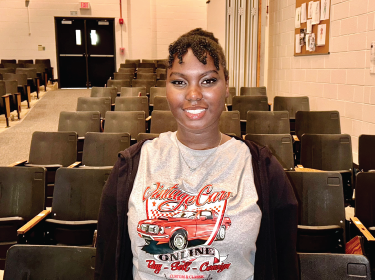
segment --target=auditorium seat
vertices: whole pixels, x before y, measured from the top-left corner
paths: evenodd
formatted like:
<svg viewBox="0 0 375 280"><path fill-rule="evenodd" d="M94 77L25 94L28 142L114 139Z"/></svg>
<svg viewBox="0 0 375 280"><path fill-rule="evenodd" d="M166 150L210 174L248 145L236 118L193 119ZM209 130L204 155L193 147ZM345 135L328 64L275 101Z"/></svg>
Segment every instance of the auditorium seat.
<svg viewBox="0 0 375 280"><path fill-rule="evenodd" d="M287 111L271 112L273 111L247 111L246 128L246 134L290 134L289 115Z"/></svg>
<svg viewBox="0 0 375 280"><path fill-rule="evenodd" d="M130 146L130 137L129 133L108 133L104 132L100 133L96 132L88 132L85 136L85 144L83 149L82 164L80 167L99 167L103 168L112 167L115 163L118 157L118 153L124 150Z"/></svg>
<svg viewBox="0 0 375 280"><path fill-rule="evenodd" d="M366 172L370 170L375 170L375 135L361 135L359 136L358 149L358 156L359 170L362 170Z"/></svg>
<svg viewBox="0 0 375 280"><path fill-rule="evenodd" d="M9 121L11 110L11 102L13 101L13 97L11 94L7 94L6 89L5 83L4 81L0 81L0 115L4 115L5 117L6 123L6 127L9 127Z"/></svg>
<svg viewBox="0 0 375 280"><path fill-rule="evenodd" d="M92 87L90 97L110 97L111 99L111 104L114 105L116 97L117 97L117 88L115 87Z"/></svg>
<svg viewBox="0 0 375 280"><path fill-rule="evenodd" d="M139 133L145 133L146 129L145 112L143 111L116 111L112 112L106 112L106 120L104 128L104 133L129 133L132 141L136 142L136 138Z"/></svg>
<svg viewBox="0 0 375 280"><path fill-rule="evenodd" d="M40 80L38 76L37 75L37 70L34 68L17 68L16 70L16 74L26 74L27 76L28 85L30 85L30 89L32 93L33 92L36 91L37 95L37 99L39 99L39 92Z"/></svg>
<svg viewBox="0 0 375 280"><path fill-rule="evenodd" d="M21 91L21 101L22 101L26 100L27 102L28 108L30 108L31 96L31 90L29 85L28 84L27 79L27 75L25 74L18 74L6 73L3 78L5 79L3 80L17 81L18 85L18 89L20 93Z"/></svg>
<svg viewBox="0 0 375 280"><path fill-rule="evenodd" d="M133 69L134 73L135 72L137 65L136 67L136 63L122 63L121 65L120 63L120 68L124 68L127 69L125 68Z"/></svg>
<svg viewBox="0 0 375 280"><path fill-rule="evenodd" d="M240 87L240 96L267 96L266 87Z"/></svg>
<svg viewBox="0 0 375 280"><path fill-rule="evenodd" d="M371 269L369 261L364 255L344 254L335 254L313 253L299 253L298 256L300 268L300 280L354 280L356 279L371 280Z"/></svg>
<svg viewBox="0 0 375 280"><path fill-rule="evenodd" d="M44 209L45 203L45 169L41 167L33 167L29 168L21 167L0 167L0 270L4 270L4 265L6 253L9 247L17 243L17 229L21 227ZM29 241L31 242L35 240L34 239Z"/></svg>
<svg viewBox="0 0 375 280"><path fill-rule="evenodd" d="M140 73L139 70L143 68L144 69L153 69L153 72L155 72L156 67L155 63L144 63L142 62L138 64L137 67L137 69L138 67L137 72Z"/></svg>
<svg viewBox="0 0 375 280"><path fill-rule="evenodd" d="M123 87L121 88L120 97L128 97L143 96L147 96L146 91L146 87L142 86L140 87Z"/></svg>
<svg viewBox="0 0 375 280"><path fill-rule="evenodd" d="M157 80L156 83L155 87L166 87L166 80L164 79L160 80Z"/></svg>
<svg viewBox="0 0 375 280"><path fill-rule="evenodd" d="M149 114L148 98L149 97L145 96L136 97L118 97L116 98L115 107L115 111L141 111L145 112L145 117L148 118Z"/></svg>
<svg viewBox="0 0 375 280"><path fill-rule="evenodd" d="M58 127L58 131L75 131L78 137L77 144L77 161L82 161L82 155L84 143L85 135L88 132L101 132L101 126L100 111L78 111L72 112L62 111L60 113Z"/></svg>
<svg viewBox="0 0 375 280"><path fill-rule="evenodd" d="M310 111L309 102L309 97L305 96L297 97L293 97L275 96L274 98L273 111L288 111L290 119L295 119L296 112L301 111Z"/></svg>
<svg viewBox="0 0 375 280"><path fill-rule="evenodd" d="M173 131L172 132L177 130L177 122L173 115L171 111L159 111L156 110L152 111L152 116L150 129L150 133L161 133L169 131Z"/></svg>
<svg viewBox="0 0 375 280"><path fill-rule="evenodd" d="M4 74L9 73L15 74L13 73L15 73L15 69L9 68L0 68L0 75L1 73L4 77Z"/></svg>
<svg viewBox="0 0 375 280"><path fill-rule="evenodd" d="M236 97L236 88L234 87L229 87L229 93L228 97L227 97L225 102L228 107L228 109L231 109L232 107L232 100L235 95Z"/></svg>
<svg viewBox="0 0 375 280"><path fill-rule="evenodd" d="M16 64L16 59L1 59L1 64L8 63L12 63Z"/></svg>
<svg viewBox="0 0 375 280"><path fill-rule="evenodd" d="M24 64L18 63L2 63L5 69L6 68L14 69L14 70L18 68L23 68L24 66Z"/></svg>
<svg viewBox="0 0 375 280"><path fill-rule="evenodd" d="M137 75L143 73L153 73L155 72L155 68L138 68L137 71Z"/></svg>
<svg viewBox="0 0 375 280"><path fill-rule="evenodd" d="M139 62L140 64L140 59L125 59L125 64L135 64L135 65L137 69Z"/></svg>
<svg viewBox="0 0 375 280"><path fill-rule="evenodd" d="M151 87L155 87L156 83L156 81L152 80L142 80L134 79L136 80L132 80L132 87L146 87L146 93L150 93L150 89Z"/></svg>
<svg viewBox="0 0 375 280"><path fill-rule="evenodd" d="M5 80L5 85L6 93L12 95L10 98L10 105L11 111L17 111L17 118L20 119L21 105L21 93L19 93L18 88L18 83L17 81Z"/></svg>
<svg viewBox="0 0 375 280"><path fill-rule="evenodd" d="M42 64L44 67L47 74L47 79L46 84L50 79L53 83L54 77L54 69L51 65L50 59L35 59L35 64Z"/></svg>
<svg viewBox="0 0 375 280"><path fill-rule="evenodd" d="M241 138L240 114L239 111L223 111L220 117L219 128L221 132L230 135L234 135Z"/></svg>
<svg viewBox="0 0 375 280"><path fill-rule="evenodd" d="M299 214L297 245L297 252L322 253L345 253L345 213L342 181L340 173L336 172L306 172L286 171L287 175L293 187L298 202Z"/></svg>
<svg viewBox="0 0 375 280"><path fill-rule="evenodd" d="M107 111L111 111L111 97L78 97L77 102L77 106L76 110L79 111L99 111L100 113L101 118L104 119L104 117Z"/></svg>
<svg viewBox="0 0 375 280"><path fill-rule="evenodd" d="M166 96L166 88L164 87L151 87L150 90L150 97L149 101L151 107L152 106L154 105L154 100L155 96Z"/></svg>
<svg viewBox="0 0 375 280"><path fill-rule="evenodd" d="M132 74L132 75L134 79L135 68L120 68L122 67L119 68L117 73L119 73Z"/></svg>
<svg viewBox="0 0 375 280"><path fill-rule="evenodd" d="M116 73L112 74L114 75L114 80L127 80L131 81L134 77L134 75L130 73Z"/></svg>
<svg viewBox="0 0 375 280"><path fill-rule="evenodd" d="M155 96L154 99L153 110L170 110L168 102L166 96Z"/></svg>
<svg viewBox="0 0 375 280"><path fill-rule="evenodd" d="M114 80L110 79L108 80L107 81L107 87L113 87L117 88L117 92L121 92L121 88L124 87L130 87L132 84L132 80Z"/></svg>
<svg viewBox="0 0 375 280"><path fill-rule="evenodd" d="M155 80L156 83L157 76L156 75L158 74L154 73L138 73L137 75L137 79L140 80Z"/></svg>
<svg viewBox="0 0 375 280"><path fill-rule="evenodd" d="M344 194L345 200L350 203L353 191L352 186L353 186L352 179L353 167L352 148L350 135L346 134L303 134L301 141L301 157L300 162L303 167L327 171L339 171L343 178Z"/></svg>
<svg viewBox="0 0 375 280"><path fill-rule="evenodd" d="M48 74L46 71L46 69L43 64L39 64L25 63L25 68L32 68L36 69L37 75L38 76L40 80L40 83L42 86L43 84L46 92L46 88L48 80Z"/></svg>
<svg viewBox="0 0 375 280"><path fill-rule="evenodd" d="M247 111L269 111L268 101L266 96L234 96L232 99L232 110L236 110L240 112L240 119L245 122L247 118Z"/></svg>
<svg viewBox="0 0 375 280"><path fill-rule="evenodd" d="M166 72L167 72L165 68L164 69L162 68L157 68L156 71L157 79L159 80L161 79L161 75L163 75L164 80L166 77Z"/></svg>
<svg viewBox="0 0 375 280"><path fill-rule="evenodd" d="M23 59L18 59L18 62L16 63L21 64L27 64L25 63L29 64L33 64L33 59L27 59L21 60Z"/></svg>
<svg viewBox="0 0 375 280"><path fill-rule="evenodd" d="M53 246L38 245L16 245L9 250L6 263L6 268L4 272L4 280L46 279L67 279L72 280L93 279L94 273L96 249L88 247Z"/></svg>

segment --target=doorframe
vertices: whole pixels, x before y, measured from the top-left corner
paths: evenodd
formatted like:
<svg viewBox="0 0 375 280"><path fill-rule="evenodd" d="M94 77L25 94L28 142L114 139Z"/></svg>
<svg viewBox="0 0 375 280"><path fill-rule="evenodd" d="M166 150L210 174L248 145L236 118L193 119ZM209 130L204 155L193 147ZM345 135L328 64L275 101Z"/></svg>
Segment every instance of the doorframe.
<svg viewBox="0 0 375 280"><path fill-rule="evenodd" d="M74 20L78 19L83 20L113 20L113 27L114 49L114 67L113 71L116 72L117 59L116 52L116 41L115 18L101 17L68 17L54 16L55 33L56 55L56 60L58 80L58 86L59 90L61 88L60 77L59 56L59 43L57 33L57 27L56 22L58 19L63 20L63 19L70 20ZM88 71L86 74L87 81L86 79L87 89L89 89L88 82ZM86 29L86 22L84 26L85 30L85 38L87 38ZM87 43L85 46L85 51L87 54ZM86 59L86 69L88 68L87 61L87 56Z"/></svg>

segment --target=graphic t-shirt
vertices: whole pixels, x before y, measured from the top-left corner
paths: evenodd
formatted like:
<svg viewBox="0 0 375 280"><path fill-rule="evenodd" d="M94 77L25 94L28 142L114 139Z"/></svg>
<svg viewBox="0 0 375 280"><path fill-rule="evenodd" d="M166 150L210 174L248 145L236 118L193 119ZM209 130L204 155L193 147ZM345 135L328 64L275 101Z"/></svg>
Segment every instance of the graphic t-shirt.
<svg viewBox="0 0 375 280"><path fill-rule="evenodd" d="M216 148L205 150L193 150L185 146L176 139L176 132L168 132L151 141L147 141L142 147L140 161L129 203L128 220L128 228L132 246L133 260L133 279L201 279L205 280L230 279L253 279L256 244L261 218L261 211L256 203L258 198L254 182L250 151L246 144L233 138Z"/></svg>

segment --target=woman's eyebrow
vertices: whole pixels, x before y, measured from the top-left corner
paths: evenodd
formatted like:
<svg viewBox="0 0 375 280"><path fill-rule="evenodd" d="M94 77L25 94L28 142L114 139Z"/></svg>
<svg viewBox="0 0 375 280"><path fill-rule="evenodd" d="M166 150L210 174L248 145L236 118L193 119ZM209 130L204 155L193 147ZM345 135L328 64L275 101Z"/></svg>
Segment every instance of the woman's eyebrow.
<svg viewBox="0 0 375 280"><path fill-rule="evenodd" d="M201 77L209 74L214 73L219 74L217 70L210 70L208 71L207 71L203 73L200 75ZM178 72L171 72L169 76L171 77L172 75L176 75L181 77L185 77L186 75L182 73Z"/></svg>

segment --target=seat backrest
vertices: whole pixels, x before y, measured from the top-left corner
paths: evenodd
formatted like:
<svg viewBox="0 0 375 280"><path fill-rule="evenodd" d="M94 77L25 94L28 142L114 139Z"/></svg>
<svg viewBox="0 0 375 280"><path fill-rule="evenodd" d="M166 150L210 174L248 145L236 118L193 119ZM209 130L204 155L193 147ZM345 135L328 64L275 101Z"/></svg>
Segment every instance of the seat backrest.
<svg viewBox="0 0 375 280"><path fill-rule="evenodd" d="M166 96L166 88L164 87L151 87L150 90L150 105L153 105L154 104L154 100L155 96Z"/></svg>
<svg viewBox="0 0 375 280"><path fill-rule="evenodd" d="M6 92L8 94L14 94L18 92L18 85L17 81L13 80L14 81L10 80L5 80L7 81L3 81L5 82Z"/></svg>
<svg viewBox="0 0 375 280"><path fill-rule="evenodd" d="M3 80L16 80L18 84L18 86L26 86L27 84L27 75L25 74L21 74L5 73L3 78L5 79Z"/></svg>
<svg viewBox="0 0 375 280"><path fill-rule="evenodd" d="M135 140L138 134L146 132L145 113L144 111L108 111L106 114L106 119L104 128L104 132L125 132L130 134L131 138Z"/></svg>
<svg viewBox="0 0 375 280"><path fill-rule="evenodd" d="M273 110L276 111L288 111L290 119L295 119L295 115L297 111L310 111L309 100L309 96L293 97L275 96L274 99Z"/></svg>
<svg viewBox="0 0 375 280"><path fill-rule="evenodd" d="M18 64L12 63L3 63L4 68L9 68L13 69L22 68L24 67L24 64L16 63Z"/></svg>
<svg viewBox="0 0 375 280"><path fill-rule="evenodd" d="M307 168L311 168L328 171L343 170L352 170L353 159L352 158L352 153L351 136L347 134L303 134L301 141L301 152L300 161L303 166Z"/></svg>
<svg viewBox="0 0 375 280"><path fill-rule="evenodd" d="M129 68L133 69L134 73L137 66L135 63L122 63L124 64L120 64L120 68Z"/></svg>
<svg viewBox="0 0 375 280"><path fill-rule="evenodd" d="M43 64L39 64L25 63L24 66L25 64L25 68L31 68L36 69L37 73L44 73L46 69L45 68Z"/></svg>
<svg viewBox="0 0 375 280"><path fill-rule="evenodd" d="M285 170L293 170L295 166L294 163L293 149L293 145L292 138L290 134L246 134L245 139L252 141L262 146L267 146L278 160Z"/></svg>
<svg viewBox="0 0 375 280"><path fill-rule="evenodd" d="M336 172L305 172L287 171L286 173L294 190L294 192L298 201L299 213L299 225L314 226L322 226L335 225L340 227L345 231L345 211L342 179L340 173Z"/></svg>
<svg viewBox="0 0 375 280"><path fill-rule="evenodd" d="M44 209L45 185L45 169L41 167L0 167L0 218L11 217L21 217L26 221L30 220Z"/></svg>
<svg viewBox="0 0 375 280"><path fill-rule="evenodd" d="M371 170L375 170L375 135L360 135L359 137L358 152L358 157L359 169L365 171Z"/></svg>
<svg viewBox="0 0 375 280"><path fill-rule="evenodd" d="M51 68L51 66L50 59L35 59L35 64L42 64L46 67L44 68Z"/></svg>
<svg viewBox="0 0 375 280"><path fill-rule="evenodd" d="M356 199L355 210L355 216L367 227L375 227L375 205L374 201L375 197L375 172L361 172L356 175L355 201Z"/></svg>
<svg viewBox="0 0 375 280"><path fill-rule="evenodd" d="M142 63L144 62L138 64L138 69L141 68L153 68L155 72L156 65L154 64L156 63Z"/></svg>
<svg viewBox="0 0 375 280"><path fill-rule="evenodd" d="M296 134L300 140L303 133L318 134L341 134L340 119L340 115L338 111L296 111L295 128Z"/></svg>
<svg viewBox="0 0 375 280"><path fill-rule="evenodd" d="M159 133L142 133L138 134L137 138L137 142L139 142L143 140L146 140L155 138L159 137Z"/></svg>
<svg viewBox="0 0 375 280"><path fill-rule="evenodd" d="M125 64L135 64L136 67L138 67L139 62L140 64L140 59L125 59Z"/></svg>
<svg viewBox="0 0 375 280"><path fill-rule="evenodd" d="M150 130L151 133L160 133L170 131L176 131L177 129L177 122L173 115L171 111L162 111L154 110L152 113L151 125Z"/></svg>
<svg viewBox="0 0 375 280"><path fill-rule="evenodd" d="M112 168L92 168L88 167L86 168L59 168L56 172L51 215L53 219L71 221L97 220L100 206L100 200L103 188L107 180Z"/></svg>
<svg viewBox="0 0 375 280"><path fill-rule="evenodd" d="M0 73L3 75L7 73L13 73L14 74L15 73L15 69L9 68L0 68Z"/></svg>
<svg viewBox="0 0 375 280"><path fill-rule="evenodd" d="M2 96L6 94L6 89L5 82L1 80L0 80L0 114L4 114L6 110L5 107L4 101L1 97Z"/></svg>
<svg viewBox="0 0 375 280"><path fill-rule="evenodd" d="M140 86L142 87L123 87L121 88L120 97L134 97L139 96L140 93L142 97L143 96L147 96L146 91L146 87Z"/></svg>
<svg viewBox="0 0 375 280"><path fill-rule="evenodd" d="M94 279L94 273L96 248L90 247L60 246L34 245L15 245L10 248L7 254L4 275L4 280L40 279L68 279L72 280L89 279Z"/></svg>
<svg viewBox="0 0 375 280"><path fill-rule="evenodd" d="M242 120L246 120L247 116L247 111L269 111L267 96L234 96L232 99L232 110L236 110L240 112L240 119Z"/></svg>
<svg viewBox="0 0 375 280"><path fill-rule="evenodd" d="M113 104L115 103L115 99L117 96L117 88L115 87L92 87L90 96L93 97L110 97L111 99L111 103Z"/></svg>
<svg viewBox="0 0 375 280"><path fill-rule="evenodd" d="M16 59L1 59L1 64L8 63L12 63L16 64Z"/></svg>
<svg viewBox="0 0 375 280"><path fill-rule="evenodd" d="M166 96L155 96L154 99L154 105L153 110L170 110L168 101L167 100Z"/></svg>
<svg viewBox="0 0 375 280"><path fill-rule="evenodd" d="M300 268L301 280L338 280L371 279L371 269L369 261L364 255L344 254L315 253L298 253Z"/></svg>
<svg viewBox="0 0 375 280"><path fill-rule="evenodd" d="M233 134L239 137L241 137L240 116L240 115L239 111L223 111L220 117L219 128L222 133L229 134Z"/></svg>
<svg viewBox="0 0 375 280"><path fill-rule="evenodd" d="M166 73L166 69L158 68L156 70L157 79L160 79L160 75L164 75L165 78Z"/></svg>
<svg viewBox="0 0 375 280"><path fill-rule="evenodd" d="M267 95L266 88L267 87L241 87L240 90L240 95L243 96L259 96L257 95L265 96Z"/></svg>
<svg viewBox="0 0 375 280"><path fill-rule="evenodd" d="M131 80L113 80L109 79L107 82L107 86L109 87L113 87L117 88L117 92L121 92L121 87L130 87L131 85Z"/></svg>
<svg viewBox="0 0 375 280"><path fill-rule="evenodd" d="M280 111L276 112L266 111L247 111L246 133L253 134L289 134L290 130L289 115L287 111Z"/></svg>
<svg viewBox="0 0 375 280"><path fill-rule="evenodd" d="M132 74L134 78L135 69L133 68L121 68L121 66L118 70L118 73L121 73Z"/></svg>
<svg viewBox="0 0 375 280"><path fill-rule="evenodd" d="M227 97L225 102L226 104L231 106L232 104L232 100L235 95L236 97L236 88L234 87L229 87L229 93L228 97Z"/></svg>
<svg viewBox="0 0 375 280"><path fill-rule="evenodd" d="M75 131L79 137L84 137L87 132L100 132L101 121L100 120L100 111L75 111L71 112L63 111L60 113L58 127L58 131Z"/></svg>
<svg viewBox="0 0 375 280"><path fill-rule="evenodd" d="M154 73L155 71L155 69L153 68L138 68L137 71L137 75L143 73Z"/></svg>
<svg viewBox="0 0 375 280"><path fill-rule="evenodd" d="M144 80L155 80L156 82L157 74L155 73L138 73L137 75L137 79Z"/></svg>
<svg viewBox="0 0 375 280"><path fill-rule="evenodd" d="M18 62L20 64L33 64L33 59L29 59L23 60L19 59Z"/></svg>
<svg viewBox="0 0 375 280"><path fill-rule="evenodd" d="M154 65L157 61L158 60L152 59L142 59L141 62L144 63L154 63Z"/></svg>
<svg viewBox="0 0 375 280"><path fill-rule="evenodd" d="M48 165L53 164L59 164L65 167L70 165L76 161L77 153L77 132L47 132L35 131L32 135L29 157L29 163L32 164Z"/></svg>
<svg viewBox="0 0 375 280"><path fill-rule="evenodd" d="M111 110L111 98L109 97L78 97L77 102L77 111L99 111L102 118L103 117L104 117L106 112Z"/></svg>
<svg viewBox="0 0 375 280"><path fill-rule="evenodd" d="M146 93L150 93L150 88L155 86L156 85L156 81L154 80L140 80L134 79L136 80L132 80L132 86L135 87L146 87Z"/></svg>
<svg viewBox="0 0 375 280"><path fill-rule="evenodd" d="M83 150L82 164L86 166L113 166L118 158L118 153L124 150L130 146L130 135L127 133L105 133L87 132L85 138L85 142Z"/></svg>
<svg viewBox="0 0 375 280"><path fill-rule="evenodd" d="M115 111L141 111L145 112L145 115L146 119L149 115L149 111L148 98L149 97L143 96L139 97L118 97L116 98L115 107Z"/></svg>
<svg viewBox="0 0 375 280"><path fill-rule="evenodd" d="M16 74L26 74L27 76L27 78L36 78L37 76L37 72L35 68L17 68L16 70Z"/></svg>
<svg viewBox="0 0 375 280"><path fill-rule="evenodd" d="M134 77L135 76L131 73L114 73L114 80L132 80Z"/></svg>

